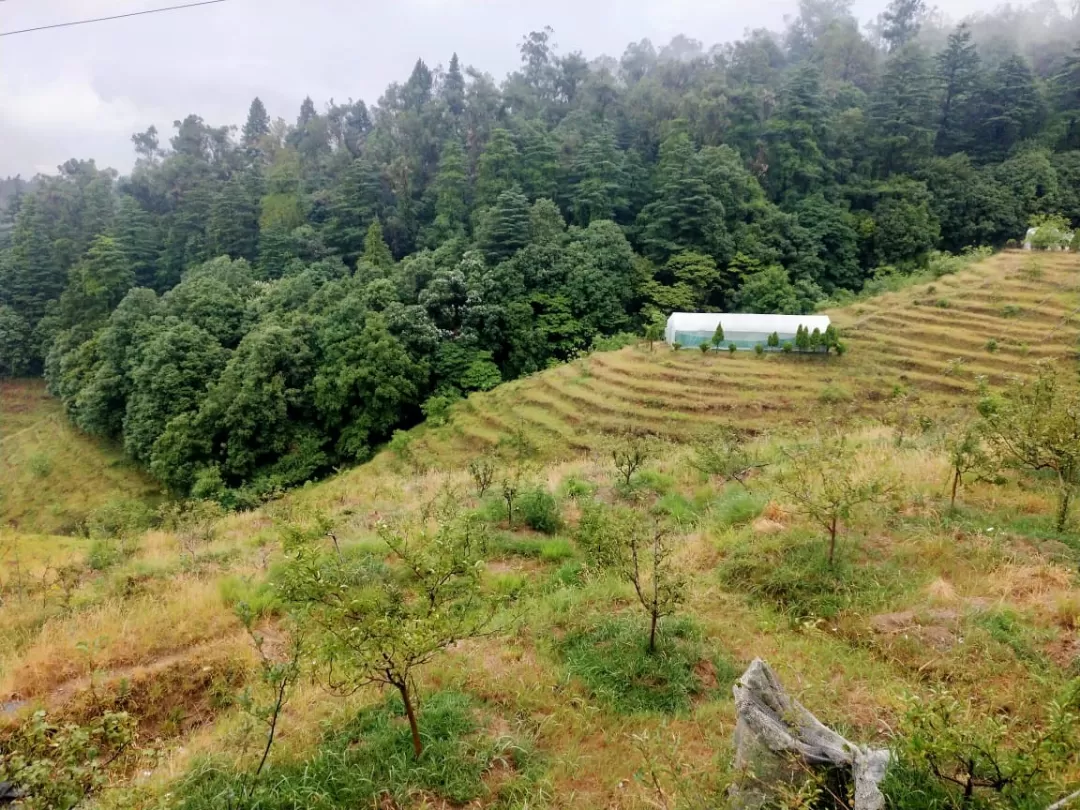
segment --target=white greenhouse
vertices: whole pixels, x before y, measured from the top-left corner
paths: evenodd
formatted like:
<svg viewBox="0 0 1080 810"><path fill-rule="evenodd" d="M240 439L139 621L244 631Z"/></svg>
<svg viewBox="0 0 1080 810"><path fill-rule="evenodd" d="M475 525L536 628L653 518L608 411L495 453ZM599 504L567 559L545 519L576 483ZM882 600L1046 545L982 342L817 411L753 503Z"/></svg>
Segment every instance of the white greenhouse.
<svg viewBox="0 0 1080 810"><path fill-rule="evenodd" d="M758 345L766 346L770 334L777 333L781 345L786 342L794 342L800 325L812 332L817 328L823 335L831 323L829 316L819 315L735 314L727 313L673 313L668 320L665 332L665 339L668 344L678 343L684 347L695 347L711 341L718 325L723 324L724 339L721 349L733 343L738 349L752 350Z"/></svg>

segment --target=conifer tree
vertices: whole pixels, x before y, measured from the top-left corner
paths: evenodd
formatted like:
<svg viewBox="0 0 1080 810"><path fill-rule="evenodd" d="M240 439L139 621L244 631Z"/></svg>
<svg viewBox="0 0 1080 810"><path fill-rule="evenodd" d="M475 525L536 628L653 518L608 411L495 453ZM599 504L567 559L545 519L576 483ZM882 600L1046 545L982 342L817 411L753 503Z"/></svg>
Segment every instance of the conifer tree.
<svg viewBox="0 0 1080 810"><path fill-rule="evenodd" d="M722 322L718 322L717 327L712 337L711 341L712 345L715 349L719 349L720 345L724 342L725 338Z"/></svg>
<svg viewBox="0 0 1080 810"><path fill-rule="evenodd" d="M242 130L242 138L245 145L250 147L258 144L259 140L270 132L270 119L266 109L260 98L256 97L251 103L247 119Z"/></svg>
<svg viewBox="0 0 1080 810"><path fill-rule="evenodd" d="M373 267L380 268L390 268L394 262L391 252L383 237L383 231L379 219L374 219L368 229L364 242L363 260Z"/></svg>

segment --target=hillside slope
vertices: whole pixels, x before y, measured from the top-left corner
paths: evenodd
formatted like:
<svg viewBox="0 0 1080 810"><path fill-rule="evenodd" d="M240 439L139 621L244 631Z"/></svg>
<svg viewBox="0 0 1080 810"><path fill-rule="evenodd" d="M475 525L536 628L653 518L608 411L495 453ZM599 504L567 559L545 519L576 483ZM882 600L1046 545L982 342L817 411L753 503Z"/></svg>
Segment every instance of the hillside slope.
<svg viewBox="0 0 1080 810"><path fill-rule="evenodd" d="M261 632L279 654L288 624L273 595L287 537L313 530L329 556L391 563L379 532L396 520L466 512L485 528L481 582L488 592L512 595L498 633L459 643L417 673L421 727L432 754L415 764L399 703L372 686L344 696L305 676L288 706L258 796L242 807L559 808L722 808L734 728L731 683L751 659L763 656L802 703L853 740L896 746L908 732L908 710L946 695L958 701L957 727L994 716L1009 724L1008 744L1048 728L1051 701L1080 686L1080 532L1053 529L1054 482L1009 471L1001 481L966 480L954 511L947 496L951 470L942 442L959 410L969 410L981 374L996 384L1041 358L1073 364L1080 272L1078 257L1008 254L910 289L860 301L832 313L851 350L841 358L714 356L637 348L600 353L461 402L444 426L422 426L368 464L292 493L260 510L146 533L103 562L66 545L52 561L75 575L11 591L0 620L0 720L13 725L38 705L61 717L83 720L106 708L124 709L138 721L140 740L98 802L103 808L212 808L254 768L259 742L233 698L243 685L259 687L253 647L233 612L239 602L262 611ZM643 653L647 623L630 584L592 561L589 520L622 509L671 527L675 569L686 582L685 602L660 625L661 656ZM779 482L789 442L818 442L815 424L825 416L844 429L851 444L851 474L890 480L886 493L842 522L836 566L827 565L821 527L803 515ZM687 439L723 423L754 433L749 450L766 464L742 485L700 471ZM647 430L674 441L663 442L629 488L620 486L608 454L592 452L626 429ZM508 521L500 489L512 474L522 490L548 495L549 522ZM478 494L466 463L501 443L492 488ZM1041 790L1056 798L1080 783L1080 758L1065 759ZM925 794L903 794L903 781L892 787L895 808L924 810Z"/></svg>
<svg viewBox="0 0 1080 810"><path fill-rule="evenodd" d="M981 376L998 386L1011 374L1024 374L1035 360L1075 358L1080 327L1077 292L1080 281L1080 259L1071 254L1041 255L1002 253L956 273L829 311L850 350L844 357L757 356L749 352L702 355L695 349L672 353L659 343L651 353L642 345L600 353L469 398L455 408L448 427L420 430L414 451L434 466L443 466L495 445L502 437L523 431L548 458L564 457L596 445L601 436L627 431L645 431L682 441L712 426L729 425L758 432L771 428L806 424L824 415L885 415L899 391L930 409L970 400Z"/></svg>
<svg viewBox="0 0 1080 810"><path fill-rule="evenodd" d="M153 501L160 489L115 447L86 436L68 422L59 402L48 395L41 380L0 381L0 527L31 533L64 534L73 532L91 511L112 501L125 499Z"/></svg>

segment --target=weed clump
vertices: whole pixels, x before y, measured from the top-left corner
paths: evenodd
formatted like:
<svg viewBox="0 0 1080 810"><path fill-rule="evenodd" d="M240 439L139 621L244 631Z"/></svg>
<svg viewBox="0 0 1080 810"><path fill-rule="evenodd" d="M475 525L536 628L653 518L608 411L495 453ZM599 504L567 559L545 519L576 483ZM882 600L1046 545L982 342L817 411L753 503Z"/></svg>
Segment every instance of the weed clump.
<svg viewBox="0 0 1080 810"><path fill-rule="evenodd" d="M694 697L712 688L722 689L730 685L738 675L737 667L725 661L705 662L699 631L690 619L681 617L670 620L663 634L658 638L655 653L649 654L647 629L642 621L628 616L618 616L568 634L559 645L569 673L583 682L595 698L621 714L652 712L671 714L688 710ZM705 683L699 673L703 670L716 673L714 683Z"/></svg>
<svg viewBox="0 0 1080 810"><path fill-rule="evenodd" d="M208 810L223 807L281 810L298 807L345 808L380 806L405 807L418 792L434 795L455 805L469 803L484 794L483 776L497 758L511 762L517 770L527 764L530 754L525 747L509 739L489 740L480 733L473 703L467 696L454 693L440 693L429 696L425 713L425 747L422 756L415 758L404 707L398 696L360 713L352 722L324 737L313 756L271 768L249 796L242 796L243 775L232 766L215 759L202 762L178 787L180 810Z"/></svg>

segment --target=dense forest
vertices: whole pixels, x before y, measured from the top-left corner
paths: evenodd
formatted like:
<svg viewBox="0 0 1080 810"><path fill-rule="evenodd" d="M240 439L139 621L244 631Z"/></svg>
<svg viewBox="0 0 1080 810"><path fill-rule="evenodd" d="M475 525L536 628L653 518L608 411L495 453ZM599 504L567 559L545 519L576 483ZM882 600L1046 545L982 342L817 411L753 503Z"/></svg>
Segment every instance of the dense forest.
<svg viewBox="0 0 1080 810"><path fill-rule="evenodd" d="M709 308L798 313L861 289L869 279L918 269L934 251L1003 245L1022 237L1033 217L1054 215L1080 223L1080 14L1064 18L1053 4L1011 9L948 26L916 0L897 0L863 30L844 0L804 0L786 32L750 31L743 40L709 49L684 36L657 50L647 39L629 46L620 59L556 53L550 29L531 33L521 42L521 68L500 83L452 57L444 70L418 61L405 83L390 85L376 104L304 101L294 124L272 118L256 98L242 127L212 126L193 114L178 122L166 146L154 127L132 137L137 160L129 176L76 159L27 185L8 181L0 240L0 375L43 374L80 429L117 440L172 491L242 505L368 455L396 429L442 411L458 397L566 360L606 336L639 329L659 313Z"/></svg>

